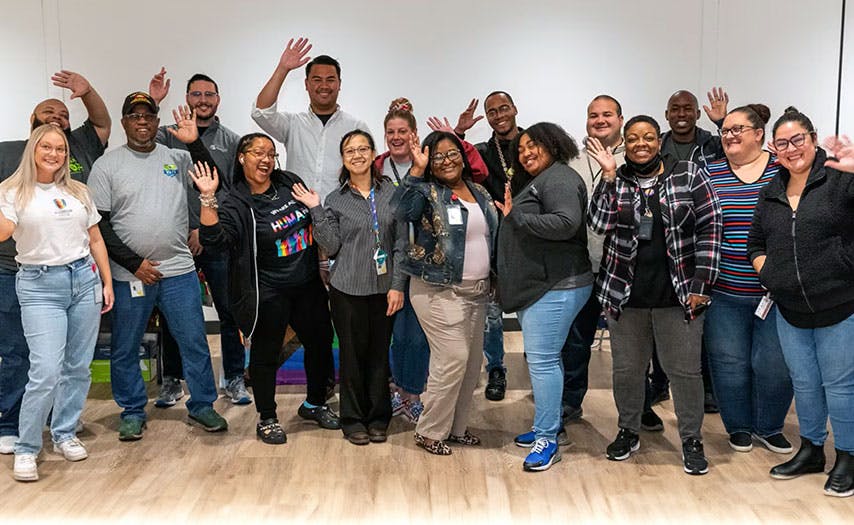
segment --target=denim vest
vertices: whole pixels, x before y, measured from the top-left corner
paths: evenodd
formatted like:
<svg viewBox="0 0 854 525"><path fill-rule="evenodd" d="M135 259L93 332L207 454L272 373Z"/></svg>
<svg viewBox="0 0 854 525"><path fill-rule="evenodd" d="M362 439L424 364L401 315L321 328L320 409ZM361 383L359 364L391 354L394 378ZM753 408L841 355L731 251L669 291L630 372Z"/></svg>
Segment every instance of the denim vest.
<svg viewBox="0 0 854 525"><path fill-rule="evenodd" d="M402 270L410 276L419 277L428 283L447 286L461 283L464 263L468 211L448 187L407 175L403 182L404 190L398 209L399 219L410 223L409 234L404 260L401 265ZM483 212L489 232L488 246L492 267L498 222L497 210L488 191L477 183L465 181ZM451 205L460 207L462 214L462 224L451 225L448 216L448 209Z"/></svg>

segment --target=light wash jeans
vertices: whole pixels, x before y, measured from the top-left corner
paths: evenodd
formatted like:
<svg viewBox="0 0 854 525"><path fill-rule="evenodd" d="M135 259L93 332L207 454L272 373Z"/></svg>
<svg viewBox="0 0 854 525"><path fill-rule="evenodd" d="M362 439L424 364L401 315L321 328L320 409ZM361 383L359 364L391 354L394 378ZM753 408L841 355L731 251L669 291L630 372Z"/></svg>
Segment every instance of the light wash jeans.
<svg viewBox="0 0 854 525"><path fill-rule="evenodd" d="M563 378L562 349L574 319L587 301L592 291L592 284L584 287L573 289L550 290L530 306L517 312L522 330L524 346L535 403L535 411L533 429L537 439L545 439L555 442L560 426L560 420L562 404Z"/></svg>
<svg viewBox="0 0 854 525"><path fill-rule="evenodd" d="M66 265L54 266L21 265L16 277L16 287L24 331L30 351L30 365L27 384L21 405L18 442L15 447L15 454L38 453L42 447L42 432L52 406L53 410L51 429L53 442L59 443L75 437L75 427L83 409L90 385L90 365L96 343L103 297L100 276L91 256Z"/></svg>

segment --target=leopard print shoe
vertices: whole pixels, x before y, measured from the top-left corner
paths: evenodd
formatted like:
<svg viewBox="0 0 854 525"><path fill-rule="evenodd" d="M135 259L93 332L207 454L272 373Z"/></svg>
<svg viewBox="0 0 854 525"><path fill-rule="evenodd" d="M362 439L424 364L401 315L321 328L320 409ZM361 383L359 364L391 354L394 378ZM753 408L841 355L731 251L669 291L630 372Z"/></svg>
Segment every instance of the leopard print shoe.
<svg viewBox="0 0 854 525"><path fill-rule="evenodd" d="M453 454L451 450L445 442L441 440L434 440L429 443L427 438L415 432L414 438L417 445L432 454L445 456Z"/></svg>
<svg viewBox="0 0 854 525"><path fill-rule="evenodd" d="M446 440L450 442L468 446L473 446L480 445L481 441L480 438L472 434L467 430L466 430L464 434L461 436L451 434Z"/></svg>

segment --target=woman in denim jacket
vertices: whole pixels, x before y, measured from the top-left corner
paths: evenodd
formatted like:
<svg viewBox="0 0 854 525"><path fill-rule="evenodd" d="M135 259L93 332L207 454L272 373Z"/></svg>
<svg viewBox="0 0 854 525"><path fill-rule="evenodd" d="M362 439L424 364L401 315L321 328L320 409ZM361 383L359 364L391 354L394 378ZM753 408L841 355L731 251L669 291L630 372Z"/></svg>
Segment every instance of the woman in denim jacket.
<svg viewBox="0 0 854 525"><path fill-rule="evenodd" d="M452 452L444 441L475 446L481 441L467 430L468 417L482 361L483 329L491 281L490 277L498 219L496 210L488 191L471 180L471 169L460 140L453 133L433 132L425 139L422 150L414 137L411 142L413 165L404 181L405 188L398 210L401 219L414 224L414 233L409 240L402 268L412 278L410 288L412 305L427 337L431 351L428 382L422 398L424 409L416 427L415 439L417 444L433 454L448 455Z"/></svg>

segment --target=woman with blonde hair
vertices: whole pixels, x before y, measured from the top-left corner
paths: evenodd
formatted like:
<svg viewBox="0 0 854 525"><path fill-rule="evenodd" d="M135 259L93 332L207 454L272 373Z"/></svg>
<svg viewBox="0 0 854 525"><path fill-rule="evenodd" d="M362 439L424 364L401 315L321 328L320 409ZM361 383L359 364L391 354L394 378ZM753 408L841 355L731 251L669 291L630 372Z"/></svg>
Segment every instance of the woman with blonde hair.
<svg viewBox="0 0 854 525"><path fill-rule="evenodd" d="M97 337L100 314L109 310L113 303L112 281L106 249L98 227L100 217L85 185L70 178L67 138L55 126L43 125L34 130L26 146L22 161L15 173L0 185L0 241L13 237L17 245L19 269L16 278L16 290L21 308L22 323L30 352L29 378L22 401L18 440L15 446L14 478L20 481L38 481L36 458L42 447L42 430L53 407L51 433L55 451L70 461L79 461L89 457L86 448L75 436L75 428L83 408L90 383L89 369Z"/></svg>

